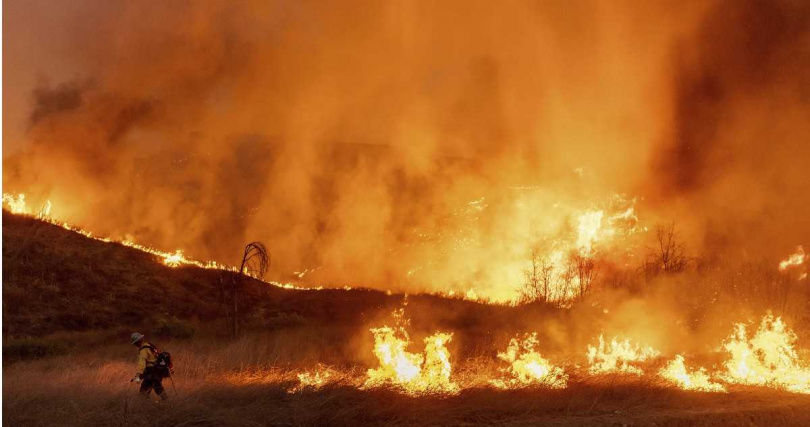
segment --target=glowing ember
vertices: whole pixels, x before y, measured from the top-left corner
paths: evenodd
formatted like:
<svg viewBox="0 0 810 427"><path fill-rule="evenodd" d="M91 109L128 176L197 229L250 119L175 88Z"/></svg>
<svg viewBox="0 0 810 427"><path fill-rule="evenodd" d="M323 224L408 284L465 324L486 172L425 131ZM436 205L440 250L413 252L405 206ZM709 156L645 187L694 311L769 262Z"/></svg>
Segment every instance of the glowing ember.
<svg viewBox="0 0 810 427"><path fill-rule="evenodd" d="M693 390L711 392L725 392L725 386L711 381L705 369L701 367L697 371L689 372L684 363L684 358L680 355L676 355L666 366L659 371L659 375L680 388L687 390Z"/></svg>
<svg viewBox="0 0 810 427"><path fill-rule="evenodd" d="M568 376L560 367L554 366L537 352L536 348L538 344L536 333L528 334L521 340L517 338L511 339L506 351L497 355L499 359L510 364L501 370L507 378L491 380L491 384L498 388L515 388L533 385L541 385L553 388L567 388Z"/></svg>
<svg viewBox="0 0 810 427"><path fill-rule="evenodd" d="M590 366L588 371L594 374L615 373L627 373L639 375L644 372L640 369L632 363L638 363L658 356L659 352L650 347L642 347L631 343L629 339L619 341L614 337L608 345L604 340L603 336L600 333L598 346L588 346L587 355L588 361Z"/></svg>
<svg viewBox="0 0 810 427"><path fill-rule="evenodd" d="M787 258L779 263L779 270L784 271L789 268L796 267L801 265L805 262L807 257L801 245L797 247L796 251Z"/></svg>
<svg viewBox="0 0 810 427"><path fill-rule="evenodd" d="M801 363L794 347L796 336L779 317L768 314L762 320L754 336L748 339L745 324L736 324L734 332L724 344L724 349L730 353L730 359L724 363L725 371L722 376L724 380L733 383L768 386L802 393L810 393L810 367Z"/></svg>
<svg viewBox="0 0 810 427"><path fill-rule="evenodd" d="M381 365L377 368L368 370L364 388L387 386L392 386L411 394L436 393L455 393L459 388L450 378L452 371L449 352L445 346L452 339L452 334L438 332L426 338L424 354L407 352L407 348L410 344L410 338L405 328L408 322L403 316L403 310L399 309L394 315L398 325L394 327L385 326L371 329L375 340L374 353Z"/></svg>

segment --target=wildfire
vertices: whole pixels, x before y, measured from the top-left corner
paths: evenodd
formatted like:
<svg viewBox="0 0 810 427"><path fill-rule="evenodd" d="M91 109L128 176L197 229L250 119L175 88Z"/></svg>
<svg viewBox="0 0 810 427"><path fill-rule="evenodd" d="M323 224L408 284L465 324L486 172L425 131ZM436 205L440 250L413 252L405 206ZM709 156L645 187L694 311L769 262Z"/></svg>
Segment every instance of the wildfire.
<svg viewBox="0 0 810 427"><path fill-rule="evenodd" d="M590 367L589 372L593 374L618 373L626 373L639 375L643 374L643 370L632 364L657 357L660 353L651 347L642 347L633 343L628 339L621 341L614 337L608 345L600 333L597 346L588 345L587 356Z"/></svg>
<svg viewBox="0 0 810 427"><path fill-rule="evenodd" d="M779 270L784 271L789 268L796 267L802 265L806 261L807 257L802 246L801 245L797 247L796 251L787 258L779 263Z"/></svg>
<svg viewBox="0 0 810 427"><path fill-rule="evenodd" d="M684 357L681 355L676 355L674 359L667 363L667 365L659 371L659 375L680 388L687 390L691 390L711 392L725 392L726 390L723 385L711 381L709 376L706 372L706 369L702 367L695 371L689 372L684 363Z"/></svg>
<svg viewBox="0 0 810 427"><path fill-rule="evenodd" d="M610 215L603 210L586 211L577 217L577 229L576 248L581 256L589 257L593 255L594 247L598 242L606 242L616 236L628 236L645 229L638 226L638 218L635 213L635 199L629 202L617 194L612 202L622 205L631 205L623 210Z"/></svg>
<svg viewBox="0 0 810 427"><path fill-rule="evenodd" d="M19 194L15 197L13 194L4 193L2 197L2 201L9 211L15 214L29 214L26 204L25 199L25 194Z"/></svg>
<svg viewBox="0 0 810 427"><path fill-rule="evenodd" d="M587 203L548 193L537 187L511 187L503 197L488 199L474 197L456 209L446 222L414 229L408 242L409 250L419 250L418 255L403 273L410 283L433 287L437 284L458 283L475 289L475 294L462 297L492 303L513 303L525 300L526 270L541 264L543 290L536 298L566 307L588 292L600 261L625 265L638 247L633 236L646 229L640 223L635 211L636 200L619 194ZM454 291L442 290L457 296L465 291L454 287Z"/></svg>
<svg viewBox="0 0 810 427"><path fill-rule="evenodd" d="M182 251L178 249L175 253L164 257L164 264L171 267L176 267L180 265L188 262L183 255Z"/></svg>
<svg viewBox="0 0 810 427"><path fill-rule="evenodd" d="M599 232L602 227L602 219L604 215L604 211L594 211L592 212L587 212L579 216L577 230L578 232L576 245L583 256L587 256L591 255L593 243L599 239Z"/></svg>
<svg viewBox="0 0 810 427"><path fill-rule="evenodd" d="M730 359L724 363L725 371L721 378L731 383L769 386L802 393L810 393L810 366L801 365L794 345L797 338L794 332L790 330L780 318L769 314L763 318L757 331L749 340L747 336L746 326L741 323L736 324L733 333L724 344L724 349L730 353Z"/></svg>
<svg viewBox="0 0 810 427"><path fill-rule="evenodd" d="M537 352L536 348L539 343L535 332L524 336L522 340L518 338L511 339L506 351L497 355L498 359L510 364L501 370L507 378L490 380L490 383L496 387L504 389L529 386L530 385L542 385L552 388L567 388L568 376L562 368L554 366Z"/></svg>
<svg viewBox="0 0 810 427"><path fill-rule="evenodd" d="M590 286L589 270L595 268L593 263L596 256L615 243L617 237L628 237L646 229L639 226L634 207L635 200L629 201L618 195L612 199L612 204L620 206L630 206L622 209L617 209L613 206L604 209L580 211L574 215L576 226L574 235L569 238L555 241L553 249L541 257L542 263L548 267L549 288L545 299L565 306L578 297L582 289Z"/></svg>
<svg viewBox="0 0 810 427"><path fill-rule="evenodd" d="M765 386L793 392L810 394L810 364L800 360L795 345L797 337L780 318L769 314L763 318L755 334L749 338L745 324L735 324L733 333L722 345L729 355L721 370L710 373L703 367L690 370L679 353L656 374L681 389L711 392L726 392L725 383ZM380 364L377 368L367 370L365 377L354 374L354 385L363 388L390 386L409 394L454 394L461 389L454 378L450 352L447 347L453 333L437 332L425 338L423 352L409 352L411 343L403 308L394 313L395 325L369 329L375 338L373 352ZM602 210L585 211L576 217L576 230L573 237L556 246L547 258L551 265L551 276L564 277L570 252L591 260L612 236L635 233L637 221L632 206L615 215ZM552 388L566 388L570 379L563 368L554 365L540 354L537 333L511 339L505 351L497 354L497 358L505 364L498 378L488 378L488 384L504 389L540 385ZM4 193L2 197L3 207L12 213L36 218L99 241L114 242L154 255L169 267L190 265L202 268L236 271L233 267L190 259L179 249L172 252L166 252L136 243L129 237L123 240L94 236L91 232L52 218L52 203L48 200L37 210L31 209L25 195ZM609 373L645 374L638 364L661 355L657 350L614 337L608 342L600 333L597 344L587 346L588 372L595 375ZM317 390L344 374L319 364L316 369L297 373L298 385L289 391ZM806 264L807 257L802 246L798 246L796 252L779 263L779 270L784 271ZM577 287L579 278L575 277L556 292L561 300L571 297L571 286ZM471 287L461 295L464 299L482 300ZM290 289L303 289L291 284L267 283ZM476 205L476 209L486 209L485 205ZM301 276L312 270L297 273Z"/></svg>
<svg viewBox="0 0 810 427"><path fill-rule="evenodd" d="M315 370L302 372L297 374L299 384L287 391L290 393L294 393L306 390L318 390L328 383L332 382L337 375L337 372L330 368L322 365L319 365Z"/></svg>
<svg viewBox="0 0 810 427"><path fill-rule="evenodd" d="M25 194L22 193L15 195L7 193L3 193L2 198L3 205L11 212L15 214L31 216L35 216L38 218L49 218L52 205L49 199L47 200L36 214L30 211L27 205Z"/></svg>
<svg viewBox="0 0 810 427"><path fill-rule="evenodd" d="M122 240L118 240L108 237L99 237L87 230L72 225L66 222L57 220L51 216L52 205L50 201L46 201L37 213L33 213L27 206L25 194L15 194L3 193L2 199L3 207L14 214L33 217L92 239L108 243L113 242L154 255L166 266L174 268L182 266L195 266L201 268L237 272L238 268L218 263L214 261L201 261L189 258L184 255L182 250L178 249L173 252L167 252L136 243L129 237ZM290 283L283 283L272 281L263 281L269 284L286 289L303 290L321 290L323 286L311 287L300 287ZM244 273L257 279L262 280L252 275L248 270Z"/></svg>
<svg viewBox="0 0 810 427"><path fill-rule="evenodd" d="M411 394L438 393L455 393L460 388L450 379L452 371L449 352L445 345L452 339L452 334L448 333L438 332L424 339L425 345L424 354L407 352L407 348L410 344L410 338L405 327L408 323L404 316L404 312L401 308L393 314L398 324L394 327L386 326L371 329L375 342L373 351L380 364L378 368L368 370L364 388L393 386Z"/></svg>
<svg viewBox="0 0 810 427"><path fill-rule="evenodd" d="M116 242L157 256L162 259L164 264L171 267L177 267L183 265L195 265L202 268L223 269L236 271L235 269L212 262L202 262L186 258L179 249L172 253L162 251L149 247L138 244L128 239L117 241L108 237L96 237L92 232L71 225L66 222L58 221L51 216L52 204L49 200L45 202L40 210L35 215L27 206L25 194L19 194L15 196L4 192L3 197L3 205L12 213L27 216L33 216L50 223L80 234L86 237L105 242Z"/></svg>

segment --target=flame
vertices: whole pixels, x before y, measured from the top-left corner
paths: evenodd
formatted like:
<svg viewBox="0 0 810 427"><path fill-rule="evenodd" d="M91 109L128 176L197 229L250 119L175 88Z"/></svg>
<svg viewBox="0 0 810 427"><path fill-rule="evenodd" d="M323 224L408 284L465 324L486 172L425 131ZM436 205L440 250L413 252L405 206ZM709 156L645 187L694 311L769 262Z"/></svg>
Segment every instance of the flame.
<svg viewBox="0 0 810 427"><path fill-rule="evenodd" d="M176 267L180 265L188 262L183 255L182 251L178 249L175 253L163 257L164 259L164 264L171 267Z"/></svg>
<svg viewBox="0 0 810 427"><path fill-rule="evenodd" d="M582 258L592 259L596 253L603 253L615 236L629 236L639 229L634 207L635 200L626 200L623 196L615 195L599 209L580 210L567 205L559 208L562 214L549 221L541 235L549 237L561 230L567 230L568 224L575 224L571 233L566 232L545 243L549 245L546 257L552 267L548 301L566 305L581 295L580 276L571 274L571 254L577 254ZM485 283L475 283L466 289L449 292L451 296L458 294L462 299L491 303L512 303L520 299L519 285L523 279L528 248L523 227L517 235L503 237L505 244L492 256L509 258L490 263L498 270L479 277L486 282L495 281L512 284L505 287L487 287ZM167 267L195 266L200 268L236 271L234 267L211 261L200 261L187 256L184 250L165 251L136 243L129 234L122 239L96 236L91 232L52 217L52 204L48 200L38 212L32 212L25 194L14 195L3 193L3 207L14 213L37 217L56 225L100 241L119 243L156 256ZM475 228L460 230L460 234L431 236L427 233L425 239L429 240L451 238L463 257L480 255L481 242L475 232ZM521 206L520 215L536 218L536 208L541 203L529 194L522 194L516 203ZM475 218L482 211L490 208L488 202L482 197L468 203L463 211L463 217L471 216ZM410 269L407 273L415 282L425 281L424 274L434 274L436 269L418 266ZM290 289L313 289L312 285L304 288L290 283L267 282L274 285ZM292 274L300 280L320 267L312 267ZM429 277L426 283L434 283L442 278ZM522 242L515 242L518 237Z"/></svg>
<svg viewBox="0 0 810 427"><path fill-rule="evenodd" d="M398 324L394 327L386 326L370 329L374 337L375 342L373 351L380 364L378 368L368 370L364 388L380 387L390 385L411 394L438 393L455 393L460 388L450 379L452 371L449 352L445 345L452 339L452 334L448 333L438 332L424 339L425 345L424 354L411 353L406 350L410 344L410 338L404 326L408 323L404 316L401 308L393 314Z"/></svg>
<svg viewBox="0 0 810 427"><path fill-rule="evenodd" d="M810 366L800 360L794 346L797 337L780 318L769 314L763 318L757 332L749 339L744 323L737 323L732 334L722 345L730 355L717 377L728 383L768 386L793 392L810 393ZM380 363L379 368L367 370L363 388L392 385L410 394L437 393L456 393L460 388L451 378L453 370L447 345L452 339L452 333L438 332L424 339L424 353L409 353L410 338L405 327L407 323L401 309L394 313L398 323L394 327L386 326L371 329L375 341L374 352ZM538 384L554 388L566 388L569 378L561 367L555 366L537 352L538 337L533 333L522 338L512 338L505 352L497 354L498 359L509 364L501 370L503 378L490 379L489 383L500 388L512 388ZM593 257L598 250L597 244L607 242L612 235L634 233L636 220L632 206L618 214L608 215L602 210L586 211L577 217L576 241L568 241L567 249L553 250L550 258L557 273L566 262L565 251L573 249L582 256ZM52 202L46 201L39 210L31 210L24 194L2 193L3 208L15 214L33 217L99 241L114 242L154 255L170 267L190 265L202 268L236 271L234 267L187 258L181 249L166 252L136 243L129 237L123 240L94 236L91 232L52 218ZM629 339L618 340L614 337L609 343L600 335L596 346L588 346L589 373L596 374L617 372L641 375L643 371L635 364L659 356L658 350L631 343ZM685 365L683 356L677 355L657 373L682 389L719 392L725 391L724 386L711 380L704 367L689 371ZM312 371L298 373L299 385L294 390L309 388L317 389L333 380L336 371L322 367ZM805 264L807 257L802 246L798 246L796 252L778 264L781 271ZM485 300L471 288L463 294L466 299ZM304 289L291 284L266 282L289 289ZM476 209L484 209L486 205L476 204Z"/></svg>
<svg viewBox="0 0 810 427"><path fill-rule="evenodd" d="M28 214L25 199L25 194L19 194L15 197L13 194L3 193L2 200L4 206L6 206L9 211L15 214Z"/></svg>
<svg viewBox="0 0 810 427"><path fill-rule="evenodd" d="M297 374L299 384L288 390L288 393L294 393L306 390L317 390L321 388L325 385L333 381L334 377L336 377L337 372L330 368L319 364L314 370L302 372Z"/></svg>
<svg viewBox="0 0 810 427"><path fill-rule="evenodd" d="M600 237L600 230L602 227L602 219L604 215L604 211L597 211L587 212L579 216L577 229L578 233L577 238L576 245L581 255L586 256L591 256L593 245Z"/></svg>
<svg viewBox="0 0 810 427"><path fill-rule="evenodd" d="M536 385L542 385L552 388L567 388L568 376L562 368L554 366L546 359L541 356L536 350L538 344L537 333L532 333L524 336L522 340L516 337L511 339L506 351L497 355L498 359L510 364L501 370L507 378L490 380L491 384L498 388L507 389Z"/></svg>
<svg viewBox="0 0 810 427"><path fill-rule="evenodd" d="M213 269L226 271L237 272L239 268L218 263L214 261L201 261L189 258L184 255L182 250L178 249L173 252L167 252L136 243L129 236L121 241L108 237L96 237L92 232L51 217L52 203L48 200L36 214L29 210L24 193L16 194L3 193L2 199L4 208L14 214L31 217L35 217L41 220L79 234L91 239L107 243L114 242L153 255L160 259L166 266L174 268L182 266L194 266L205 269ZM321 290L323 286L311 287L300 287L290 283L281 283L273 281L263 281L269 284L286 289L305 290ZM244 273L256 279L262 280L249 272Z"/></svg>
<svg viewBox="0 0 810 427"><path fill-rule="evenodd" d="M807 257L802 246L801 245L797 247L796 251L787 258L779 263L779 270L784 271L792 267L796 267L802 265L806 261Z"/></svg>
<svg viewBox="0 0 810 427"><path fill-rule="evenodd" d="M614 205L626 207L616 212L615 206L608 209L581 211L575 215L577 227L574 239L563 239L555 241L553 245L554 249L545 254L545 259L550 268L551 286L551 300L562 306L569 306L571 301L578 297L582 278L576 274L571 274L572 268L575 268L572 254L577 255L581 260L592 261L598 255L616 243L617 236L628 237L646 229L638 225L638 218L635 213L635 200L626 200L621 196L615 194L610 202Z"/></svg>
<svg viewBox="0 0 810 427"><path fill-rule="evenodd" d="M593 346L589 345L587 351L587 356L590 367L589 372L593 374L618 373L626 373L639 375L643 374L643 370L631 364L644 361L659 356L659 352L651 347L642 347L636 344L632 344L629 338L619 342L615 337L607 345L600 333L598 346Z"/></svg>
<svg viewBox="0 0 810 427"><path fill-rule="evenodd" d="M712 382L705 368L700 368L696 371L689 373L684 363L684 357L681 355L676 355L674 359L667 363L667 365L659 371L659 375L680 388L687 390L693 390L711 392L725 392L726 390L724 386L718 383Z"/></svg>
<svg viewBox="0 0 810 427"><path fill-rule="evenodd" d="M215 269L220 269L236 271L235 268L222 265L212 261L204 262L189 259L184 256L182 250L179 249L174 252L166 252L138 244L130 239L126 239L118 241L108 237L97 237L91 232L62 221L57 220L51 216L52 204L50 200L46 201L40 210L35 214L28 209L25 199L25 194L19 194L15 196L4 192L3 197L3 205L12 213L20 215L36 217L52 224L77 233L89 238L105 242L114 242L152 254L162 259L164 264L171 267L177 267L183 265L194 265L202 268Z"/></svg>
<svg viewBox="0 0 810 427"><path fill-rule="evenodd" d="M544 301L566 306L581 296L590 285L589 275L574 273L579 263L595 261L598 256L612 262L621 262L621 258L632 253L638 246L629 237L646 229L640 225L635 210L636 199L617 194L587 203L547 193L537 187L509 187L510 192L502 198L490 200L483 197L473 197L453 211L453 215L439 226L427 226L414 229L409 247L421 252L403 273L411 284L433 287L437 284L462 283L477 293L462 298L490 303L514 303L526 297L521 291L526 281L526 271L536 258L542 262L546 278ZM452 297L467 292L454 285L453 290L441 290ZM492 218L492 222L483 223L483 218ZM434 255L424 260L424 254ZM589 280L581 286L581 280Z"/></svg>
<svg viewBox="0 0 810 427"><path fill-rule="evenodd" d="M50 201L51 200L47 200L38 214L37 217L42 218L49 218L50 216L51 209L52 205Z"/></svg>
<svg viewBox="0 0 810 427"><path fill-rule="evenodd" d="M748 339L745 324L737 323L733 333L724 344L724 349L730 353L730 359L724 363L725 371L722 377L726 382L753 385L762 385L802 393L810 393L810 366L802 365L794 347L797 338L794 332L788 328L781 318L768 314L762 320L754 336Z"/></svg>

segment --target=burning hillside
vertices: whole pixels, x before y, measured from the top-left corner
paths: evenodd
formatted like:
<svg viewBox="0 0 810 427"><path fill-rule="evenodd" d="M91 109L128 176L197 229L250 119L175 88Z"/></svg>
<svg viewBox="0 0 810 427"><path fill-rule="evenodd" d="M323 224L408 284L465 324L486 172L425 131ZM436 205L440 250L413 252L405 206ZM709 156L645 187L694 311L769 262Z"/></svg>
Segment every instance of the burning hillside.
<svg viewBox="0 0 810 427"><path fill-rule="evenodd" d="M548 347L549 332L543 332L539 340L537 331L528 328L546 325L549 320L532 320L532 310L506 307L498 309L500 319L511 319L506 322L493 322L486 326L489 333L496 332L501 338L487 339L492 347L477 355L464 347L480 347L485 343L475 338L476 332L463 325L465 315L486 318L484 306L472 305L456 320L444 321L446 330L429 332L426 328L436 324L433 311L460 310L448 302L432 308L417 296L416 310L426 312L420 316L420 346L412 340L408 300L381 325L374 325L366 331L373 340L371 351L378 367L369 368L365 374L321 364L313 370L304 368L297 374L300 383L289 392L325 387L335 381L361 389L390 388L412 395L439 394L457 394L462 390L486 387L509 389L529 387L566 388L571 381L586 383L602 376L617 375L641 379L687 390L710 392L724 392L738 384L765 387L810 395L810 350L797 347L797 336L780 317L769 314L764 317L755 333L749 335L746 323L736 323L727 338L707 347L697 360L715 360L711 365L697 366L694 360L686 367L684 355L691 349L669 344L667 353L625 337L594 335L580 349L569 345L561 351L557 342ZM245 307L249 312L255 304L275 307L281 295L253 291L247 294L254 302ZM20 229L27 236L43 234L38 228L49 224L64 233L76 233L68 227L41 219L30 219L34 228ZM122 247L139 251L170 269L179 267L153 250L144 250L136 245L119 243ZM15 296L17 307L6 310L6 315L32 309L28 302ZM11 290L19 280L17 267L3 276ZM379 317L379 300L362 308L372 318ZM105 245L114 244L105 239L98 239L80 232L77 238ZM206 271L214 268L203 263L189 262L184 267ZM345 323L352 326L344 332L358 335L357 322L369 322L361 318ZM450 345L456 332L467 343L461 348ZM571 344L578 333L571 325L564 341ZM9 248L5 260L14 262L20 252ZM10 234L3 239L14 247L19 247L19 239ZM524 331L510 338L506 334L520 324ZM249 384L253 380L237 375L232 381ZM615 322L606 314L598 322L609 325ZM8 216L6 223L15 230L17 220ZM287 306L300 297L289 295L284 298ZM344 364L349 360L331 358L325 362ZM195 286L202 292L206 285L198 278ZM594 313L580 312L576 315L593 319ZM8 327L15 325L14 318L4 318ZM334 298L335 294L325 294L323 304ZM318 309L310 308L308 316L318 316ZM544 357L545 349L552 349L553 358ZM111 256L112 265L120 261L121 256ZM386 305L395 304L400 296L394 296ZM356 364L368 358L356 354ZM313 296L329 291L312 290ZM91 303L94 297L86 297L85 304ZM630 328L630 332L638 334L639 328ZM218 269L224 273L234 273L229 269ZM489 361L482 360L485 354L491 355ZM507 346L498 349L499 340ZM110 268L95 263L95 268ZM76 268L83 268L80 260ZM458 366L466 368L458 373ZM204 313L199 309L194 316ZM78 270L68 274L79 275Z"/></svg>
<svg viewBox="0 0 810 427"><path fill-rule="evenodd" d="M664 339L643 325L649 315L670 323L674 314L654 316L643 305L598 301L594 292L585 301L566 308L533 305L501 306L427 296L402 296L362 290L289 290L256 281L244 290L243 322L250 341L240 340L224 351L232 357L250 357L237 367L195 359L179 340L167 341L186 366L179 376L184 393L200 393L192 381L224 387L278 389L295 401L347 390L371 396L381 392L421 399L441 399L451 406L455 395L469 396L496 390L504 393L525 390L536 399L550 393L574 406L581 398L600 402L599 393L665 394L669 390L735 396L733 403L758 390L799 396L810 394L810 354L806 329L799 339L790 322L771 314L730 325L718 334L699 325L658 325L677 335L687 330L692 337L682 336L679 343ZM141 324L161 334L176 334L177 327L159 318L171 312L174 324L199 329L203 340L227 318L217 297L218 275L236 273L193 263L174 266L156 252L88 236L53 221L4 213L4 302L4 353L8 361L37 355L47 356L58 340L66 338L68 356L49 356L71 360L103 342L118 328ZM156 291L163 296L160 304L153 304L149 319L140 318L131 310ZM597 414L614 405L624 408L630 403L612 398L600 403L590 403L586 413ZM83 307L81 318L70 310L60 312L57 305L42 303L46 301L74 301ZM780 409L768 405L746 409L757 418ZM780 405L803 405L793 397L779 396ZM38 394L54 386L45 386L24 392ZM110 331L101 336L87 335L92 329ZM60 327L61 338L43 331ZM42 336L37 348L27 337ZM625 315L642 325L623 324ZM14 372L26 372L23 363L17 362ZM43 320L31 322L31 315L43 315ZM126 310L110 318L109 310ZM698 406L714 401L703 397ZM118 283L109 283L104 277L114 277ZM800 280L781 271L782 277ZM105 372L119 368L104 365ZM98 387L111 380L101 378ZM129 288L133 296L121 295ZM780 271L778 262L770 268Z"/></svg>

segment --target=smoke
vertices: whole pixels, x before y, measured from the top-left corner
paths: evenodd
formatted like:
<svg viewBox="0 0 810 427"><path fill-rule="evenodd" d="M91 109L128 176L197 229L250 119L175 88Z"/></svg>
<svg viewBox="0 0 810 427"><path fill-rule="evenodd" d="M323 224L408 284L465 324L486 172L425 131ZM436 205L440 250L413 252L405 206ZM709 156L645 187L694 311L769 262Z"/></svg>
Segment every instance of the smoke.
<svg viewBox="0 0 810 427"><path fill-rule="evenodd" d="M810 83L807 71L810 66L810 7L804 2L785 1L769 2L751 0L743 2L723 1L709 9L694 33L674 50L674 105L669 141L657 155L661 198L686 197L689 214L683 215L700 224L709 252L738 251L732 255L762 256L773 252L784 253L793 242L806 241L808 237L807 202L804 196L808 173L804 164L810 156L810 147L807 143Z"/></svg>
<svg viewBox="0 0 810 427"><path fill-rule="evenodd" d="M6 2L7 69L5 111L26 111L4 129L4 184L7 191L26 191L30 200L53 201L54 215L102 234L124 237L169 250L180 247L192 257L235 264L246 241L263 240L273 255L272 276L287 279L292 272L316 268L305 280L328 284L355 284L407 290L467 290L494 297L514 296L532 249L572 230L574 213L606 205L617 193L638 198L637 210L649 222L678 219L696 249L740 247L766 253L808 241L807 187L808 7L801 2L719 2L711 3L519 2L492 7L491 2L83 2L67 5Z"/></svg>

